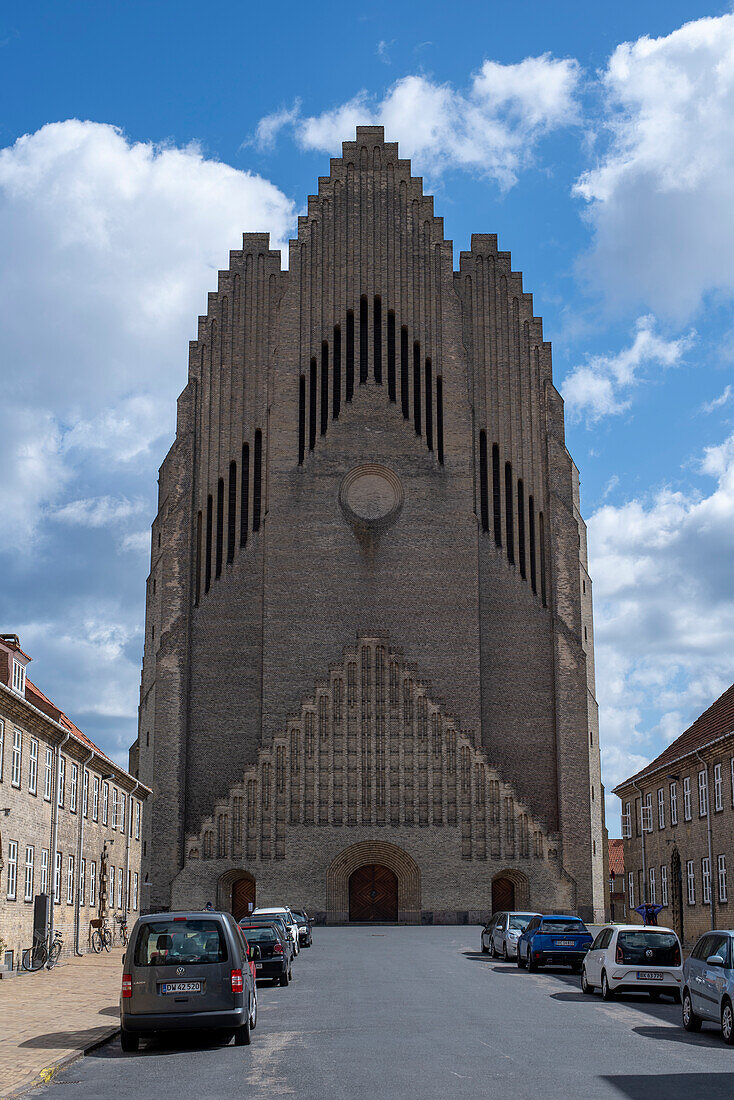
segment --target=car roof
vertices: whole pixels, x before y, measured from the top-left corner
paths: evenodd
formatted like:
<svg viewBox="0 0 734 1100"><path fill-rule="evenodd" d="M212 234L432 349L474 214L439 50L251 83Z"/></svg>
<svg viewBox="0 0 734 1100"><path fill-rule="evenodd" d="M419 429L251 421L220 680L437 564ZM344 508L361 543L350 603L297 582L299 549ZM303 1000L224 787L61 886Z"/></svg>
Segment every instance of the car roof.
<svg viewBox="0 0 734 1100"><path fill-rule="evenodd" d="M253 912L254 915L261 914L286 914L291 911L286 907L283 906L279 907L258 907Z"/></svg>
<svg viewBox="0 0 734 1100"><path fill-rule="evenodd" d="M651 931L670 932L676 934L674 929L667 926L653 925L627 924L622 925L606 925L603 927L610 927L617 931Z"/></svg>
<svg viewBox="0 0 734 1100"><path fill-rule="evenodd" d="M544 920L551 920L555 919L560 920L570 920L577 921L584 924L582 918L574 915L553 913L555 914L533 914L539 916Z"/></svg>
<svg viewBox="0 0 734 1100"><path fill-rule="evenodd" d="M184 919L221 918L226 920L231 919L231 914L217 910L195 910L193 911L167 911L145 914L138 917L138 922L151 922L165 920Z"/></svg>

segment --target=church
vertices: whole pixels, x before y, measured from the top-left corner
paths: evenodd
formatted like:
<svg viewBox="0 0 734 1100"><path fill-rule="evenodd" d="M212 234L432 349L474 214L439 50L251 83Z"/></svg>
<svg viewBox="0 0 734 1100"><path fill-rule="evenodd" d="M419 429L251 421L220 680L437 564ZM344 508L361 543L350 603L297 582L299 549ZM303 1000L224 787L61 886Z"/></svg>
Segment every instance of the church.
<svg viewBox="0 0 734 1100"><path fill-rule="evenodd" d="M597 920L604 916L604 822L594 678L592 600L577 470L565 446L563 402L552 381L551 350L521 279L494 234L476 234L454 270L453 247L422 183L379 127L364 126L331 163L290 242L287 271L266 234L246 234L219 277L190 348L188 380L178 400L176 438L160 469L158 513L154 520L137 740L131 750L131 771L155 793L142 835L145 909L222 907L241 917L254 905L297 904L321 921L477 922L498 909L566 910Z"/></svg>

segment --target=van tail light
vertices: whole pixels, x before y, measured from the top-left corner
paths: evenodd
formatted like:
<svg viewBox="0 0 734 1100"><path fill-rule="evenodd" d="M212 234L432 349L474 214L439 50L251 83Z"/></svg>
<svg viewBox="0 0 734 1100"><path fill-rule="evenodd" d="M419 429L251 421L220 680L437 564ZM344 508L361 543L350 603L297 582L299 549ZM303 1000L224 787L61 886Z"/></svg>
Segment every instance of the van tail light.
<svg viewBox="0 0 734 1100"><path fill-rule="evenodd" d="M132 998L132 978L131 974L123 974L122 981L122 998Z"/></svg>
<svg viewBox="0 0 734 1100"><path fill-rule="evenodd" d="M618 944L616 948L615 959L617 963L624 963L624 957L622 947Z"/></svg>
<svg viewBox="0 0 734 1100"><path fill-rule="evenodd" d="M678 944L676 944L673 954L673 965L678 967L681 963L681 957L680 948Z"/></svg>
<svg viewBox="0 0 734 1100"><path fill-rule="evenodd" d="M243 975L241 969L231 970L231 988L233 993L243 993Z"/></svg>
<svg viewBox="0 0 734 1100"><path fill-rule="evenodd" d="M283 948L281 942L276 942L273 947L273 955L283 955Z"/></svg>

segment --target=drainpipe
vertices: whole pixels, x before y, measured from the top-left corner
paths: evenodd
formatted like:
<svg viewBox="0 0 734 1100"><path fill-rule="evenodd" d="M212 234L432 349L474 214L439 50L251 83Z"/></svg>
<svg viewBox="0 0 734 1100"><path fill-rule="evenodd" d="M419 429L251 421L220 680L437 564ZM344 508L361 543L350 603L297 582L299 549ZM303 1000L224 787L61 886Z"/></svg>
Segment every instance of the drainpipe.
<svg viewBox="0 0 734 1100"><path fill-rule="evenodd" d="M642 866L643 876L641 905L645 905L647 896L647 878L646 859L644 806L643 799L643 794L637 783L633 781L632 786L640 793L640 817L642 845Z"/></svg>
<svg viewBox="0 0 734 1100"><path fill-rule="evenodd" d="M80 889L83 852L85 817L84 794L85 788L84 784L87 766L94 756L93 749L87 758L83 761L81 773L82 782L81 803L81 811L79 815L79 827L77 861L77 886L75 894L74 935L75 939L74 952L76 956L82 956L79 945L81 893ZM87 785L87 811L88 809L89 790Z"/></svg>
<svg viewBox="0 0 734 1100"><path fill-rule="evenodd" d="M129 879L130 845L133 823L133 799L140 786L140 782L136 780L135 787L128 797L128 805L129 811L127 821L126 834L126 846L124 895L125 899L123 914L125 920L127 920L129 907Z"/></svg>
<svg viewBox="0 0 734 1100"><path fill-rule="evenodd" d="M60 773L61 750L70 738L71 734L68 730L64 738L57 747L56 764L56 774L52 798L52 813L50 847L50 866L49 871L51 878L51 900L48 935L50 944L53 939L55 920L56 888L56 861L58 846L58 833ZM61 873L59 879L59 889L61 889Z"/></svg>
<svg viewBox="0 0 734 1100"><path fill-rule="evenodd" d="M709 874L710 914L711 930L715 929L716 925L715 914L715 903L714 886L718 884L718 874L715 881L714 872L712 857L711 794L709 782L709 774L708 763L702 759L698 750L695 750L695 755L704 768L706 775L707 809L707 827Z"/></svg>

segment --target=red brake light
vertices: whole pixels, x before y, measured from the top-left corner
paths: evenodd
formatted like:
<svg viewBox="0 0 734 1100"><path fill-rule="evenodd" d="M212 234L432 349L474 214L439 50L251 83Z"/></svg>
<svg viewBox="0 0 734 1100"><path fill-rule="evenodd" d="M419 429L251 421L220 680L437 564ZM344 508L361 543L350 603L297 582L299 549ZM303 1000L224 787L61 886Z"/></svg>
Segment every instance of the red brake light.
<svg viewBox="0 0 734 1100"><path fill-rule="evenodd" d="M175 922L185 922L189 918L183 917L174 917L173 920Z"/></svg>
<svg viewBox="0 0 734 1100"><path fill-rule="evenodd" d="M680 947L677 943L674 950L673 959L673 965L676 966L680 965L681 961Z"/></svg>
<svg viewBox="0 0 734 1100"><path fill-rule="evenodd" d="M241 969L231 970L231 988L233 993L239 993L243 992L243 975Z"/></svg>
<svg viewBox="0 0 734 1100"><path fill-rule="evenodd" d="M283 955L283 949L282 944L277 940L273 947L273 953L277 955Z"/></svg>
<svg viewBox="0 0 734 1100"><path fill-rule="evenodd" d="M623 963L624 959L623 952L621 946L617 944L615 956L616 963Z"/></svg>
<svg viewBox="0 0 734 1100"><path fill-rule="evenodd" d="M122 998L130 998L132 995L132 978L130 974L123 974L122 981Z"/></svg>

